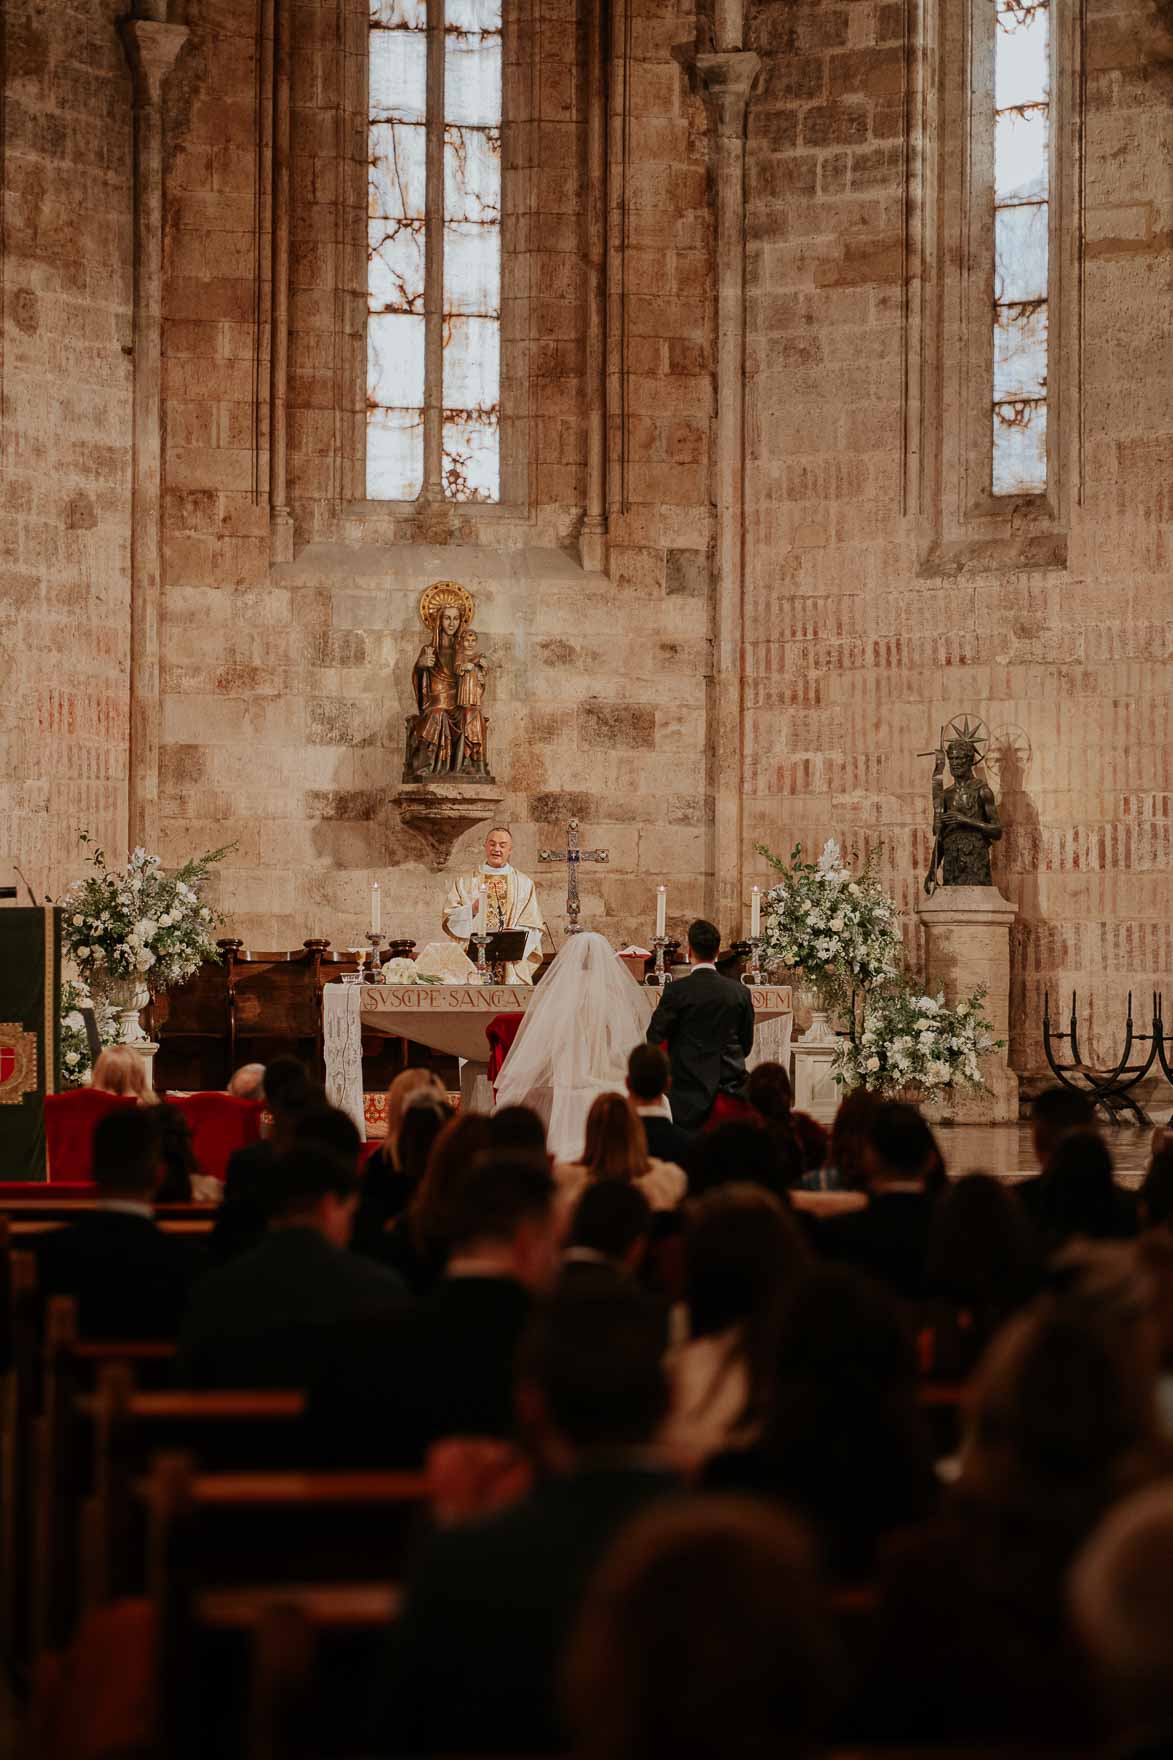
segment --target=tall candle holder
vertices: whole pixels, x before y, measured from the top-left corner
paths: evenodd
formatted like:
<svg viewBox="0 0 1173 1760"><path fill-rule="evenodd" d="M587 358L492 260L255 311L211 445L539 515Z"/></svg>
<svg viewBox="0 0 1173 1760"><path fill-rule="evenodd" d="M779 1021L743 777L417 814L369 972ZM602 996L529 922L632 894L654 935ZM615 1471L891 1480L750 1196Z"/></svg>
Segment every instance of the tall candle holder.
<svg viewBox="0 0 1173 1760"><path fill-rule="evenodd" d="M672 974L665 969L665 951L671 944L671 937L658 935L652 939L652 946L655 951L655 965L653 971L645 976L645 985L649 987L664 988L672 979Z"/></svg>
<svg viewBox="0 0 1173 1760"><path fill-rule="evenodd" d="M380 932L373 930L367 932L365 938L369 945L369 950L362 975L364 983L373 984L381 982L381 975L380 949L384 940Z"/></svg>
<svg viewBox="0 0 1173 1760"><path fill-rule="evenodd" d="M760 963L760 956L762 941L761 936L751 936L748 943L750 951L748 967L742 973L742 983L750 987L761 987L764 981L764 976Z"/></svg>
<svg viewBox="0 0 1173 1760"><path fill-rule="evenodd" d="M470 938L472 944L476 950L477 971L476 982L483 986L491 986L495 981L492 970L486 965L486 950L492 937L483 933L474 933Z"/></svg>

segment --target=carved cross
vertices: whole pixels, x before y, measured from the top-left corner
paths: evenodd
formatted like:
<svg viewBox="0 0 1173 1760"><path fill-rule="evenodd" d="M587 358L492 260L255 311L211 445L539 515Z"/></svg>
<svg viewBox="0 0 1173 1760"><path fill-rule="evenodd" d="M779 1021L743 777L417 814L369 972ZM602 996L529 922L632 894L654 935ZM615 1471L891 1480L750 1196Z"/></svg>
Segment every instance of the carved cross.
<svg viewBox="0 0 1173 1760"><path fill-rule="evenodd" d="M578 866L581 861L605 863L609 860L609 851L604 849L582 850L579 846L579 821L573 817L568 824L567 845L565 851L539 850L540 863L566 862L568 868L567 881L567 900L568 934L580 932L580 903L578 889Z"/></svg>

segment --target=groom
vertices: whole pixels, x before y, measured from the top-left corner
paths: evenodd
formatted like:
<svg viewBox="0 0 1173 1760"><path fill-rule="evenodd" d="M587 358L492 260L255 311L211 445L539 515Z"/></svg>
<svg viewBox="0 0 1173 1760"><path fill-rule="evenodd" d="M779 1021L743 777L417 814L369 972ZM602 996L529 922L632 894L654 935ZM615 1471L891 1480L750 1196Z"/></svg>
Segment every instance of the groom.
<svg viewBox="0 0 1173 1760"><path fill-rule="evenodd" d="M747 987L719 974L714 963L720 944L719 930L706 920L697 920L688 929L689 976L667 985L646 1032L649 1042L666 1044L672 1072L671 1103L674 1123L685 1130L697 1130L706 1122L718 1093L739 1097L746 1079L745 1060L754 1042L753 998Z"/></svg>

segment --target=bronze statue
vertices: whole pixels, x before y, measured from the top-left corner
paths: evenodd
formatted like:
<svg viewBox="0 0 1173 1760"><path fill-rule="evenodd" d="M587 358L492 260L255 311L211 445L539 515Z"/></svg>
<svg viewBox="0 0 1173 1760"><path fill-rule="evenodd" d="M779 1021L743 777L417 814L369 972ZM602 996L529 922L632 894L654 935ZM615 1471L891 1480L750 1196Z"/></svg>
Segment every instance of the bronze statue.
<svg viewBox="0 0 1173 1760"><path fill-rule="evenodd" d="M933 850L924 883L925 894L932 895L938 886L992 886L990 844L1001 839L1002 831L991 787L973 773L983 759L988 737L980 720L971 725L968 716L942 729L940 744L932 754L935 758L932 785L933 811ZM943 778L947 761L953 784L946 788Z"/></svg>
<svg viewBox="0 0 1173 1760"><path fill-rule="evenodd" d="M487 669L471 624L476 607L472 595L453 581L433 583L421 596L419 613L428 635L411 674L417 712L407 718L405 781L414 782L456 777L492 782L488 757L487 720L483 708Z"/></svg>

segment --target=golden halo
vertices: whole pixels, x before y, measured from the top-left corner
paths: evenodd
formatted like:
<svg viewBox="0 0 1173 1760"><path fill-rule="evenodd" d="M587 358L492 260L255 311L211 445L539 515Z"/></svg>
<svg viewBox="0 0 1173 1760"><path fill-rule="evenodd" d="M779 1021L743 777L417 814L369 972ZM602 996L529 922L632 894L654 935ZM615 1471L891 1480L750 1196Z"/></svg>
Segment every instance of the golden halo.
<svg viewBox="0 0 1173 1760"><path fill-rule="evenodd" d="M475 615L476 603L472 595L456 581L439 581L432 584L423 591L419 604L419 614L422 623L430 632L436 627L443 610L453 606L460 611L462 629L470 626Z"/></svg>

